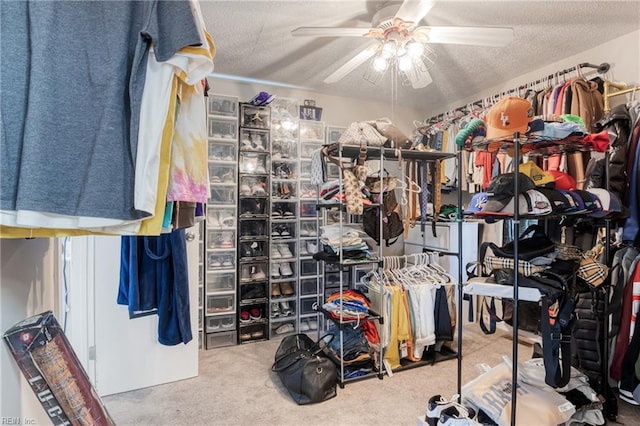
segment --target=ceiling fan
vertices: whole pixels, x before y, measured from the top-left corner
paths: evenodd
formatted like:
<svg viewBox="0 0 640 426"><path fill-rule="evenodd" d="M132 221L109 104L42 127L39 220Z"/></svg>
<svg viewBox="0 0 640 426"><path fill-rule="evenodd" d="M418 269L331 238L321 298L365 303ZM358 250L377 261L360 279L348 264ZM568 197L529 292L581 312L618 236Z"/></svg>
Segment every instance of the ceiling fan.
<svg viewBox="0 0 640 426"><path fill-rule="evenodd" d="M461 44L500 47L508 44L513 39L513 29L504 27L468 27L446 26L417 26L434 5L434 1L405 0L386 3L373 17L371 28L309 27L298 27L291 32L292 36L327 37L366 37L377 41L366 47L325 79L324 83L336 83L369 59L375 56L370 66L373 71L382 73L391 66L395 66L406 81L416 88L425 87L433 81L427 70L433 56L428 44L434 43L449 44Z"/></svg>

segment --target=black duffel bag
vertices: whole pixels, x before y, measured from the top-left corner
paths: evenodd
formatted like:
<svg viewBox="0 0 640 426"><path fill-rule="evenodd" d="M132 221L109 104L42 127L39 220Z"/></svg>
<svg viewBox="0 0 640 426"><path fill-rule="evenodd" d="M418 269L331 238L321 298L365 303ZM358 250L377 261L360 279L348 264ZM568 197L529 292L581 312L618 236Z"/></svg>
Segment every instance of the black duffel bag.
<svg viewBox="0 0 640 426"><path fill-rule="evenodd" d="M276 372L284 386L297 404L302 405L317 403L333 398L337 395L337 370L335 364L324 355L322 347L327 343L324 337L317 344L305 334L297 334L284 337L275 355L275 361L272 367L272 371Z"/></svg>

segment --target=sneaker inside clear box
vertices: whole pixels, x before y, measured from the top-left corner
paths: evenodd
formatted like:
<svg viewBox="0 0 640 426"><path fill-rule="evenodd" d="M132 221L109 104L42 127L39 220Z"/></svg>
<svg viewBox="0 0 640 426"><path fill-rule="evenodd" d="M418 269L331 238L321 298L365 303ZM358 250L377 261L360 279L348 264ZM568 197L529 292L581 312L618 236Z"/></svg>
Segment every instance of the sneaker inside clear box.
<svg viewBox="0 0 640 426"><path fill-rule="evenodd" d="M241 129L240 136L240 150L259 151L270 151L270 139L268 130L250 129Z"/></svg>
<svg viewBox="0 0 640 426"><path fill-rule="evenodd" d="M228 120L212 118L209 118L209 137L218 140L233 140L237 139L237 127L235 120Z"/></svg>
<svg viewBox="0 0 640 426"><path fill-rule="evenodd" d="M224 184L231 185L235 186L236 176L236 168L235 164L222 164L213 162L209 164L209 175L210 183L215 184Z"/></svg>
<svg viewBox="0 0 640 426"><path fill-rule="evenodd" d="M235 230L207 230L207 249L231 249L235 248Z"/></svg>

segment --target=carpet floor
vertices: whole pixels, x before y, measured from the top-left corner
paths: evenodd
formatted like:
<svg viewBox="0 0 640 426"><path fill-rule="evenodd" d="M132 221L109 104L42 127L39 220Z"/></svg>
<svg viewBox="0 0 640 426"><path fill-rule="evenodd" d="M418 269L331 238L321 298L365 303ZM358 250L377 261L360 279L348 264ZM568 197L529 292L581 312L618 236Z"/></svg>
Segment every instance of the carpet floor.
<svg viewBox="0 0 640 426"><path fill-rule="evenodd" d="M117 425L347 425L416 425L417 418L425 415L427 401L432 395L440 394L448 398L456 393L457 381L457 359L452 359L428 366L402 371L381 380L374 378L345 384L345 389L338 388L337 397L319 404L299 406L292 400L275 374L270 369L279 341L273 340L200 352L199 377L105 397L103 401ZM493 366L500 363L503 355L510 355L512 346L509 333L500 331L488 336L482 334L477 325L465 325L463 340L462 383L470 381L480 373L475 367L480 362ZM640 425L640 408L619 401L619 422L628 425ZM531 357L532 347L521 343L519 347L519 360L523 361ZM541 426L533 418L531 426Z"/></svg>

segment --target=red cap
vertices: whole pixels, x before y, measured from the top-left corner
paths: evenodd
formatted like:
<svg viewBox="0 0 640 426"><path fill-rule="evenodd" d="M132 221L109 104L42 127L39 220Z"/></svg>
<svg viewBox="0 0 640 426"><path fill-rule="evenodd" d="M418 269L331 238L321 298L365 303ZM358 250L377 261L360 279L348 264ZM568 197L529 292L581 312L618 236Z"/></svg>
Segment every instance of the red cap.
<svg viewBox="0 0 640 426"><path fill-rule="evenodd" d="M555 170L549 170L546 172L550 174L554 177L555 183L555 189L572 190L576 189L576 180L570 175L566 173Z"/></svg>

